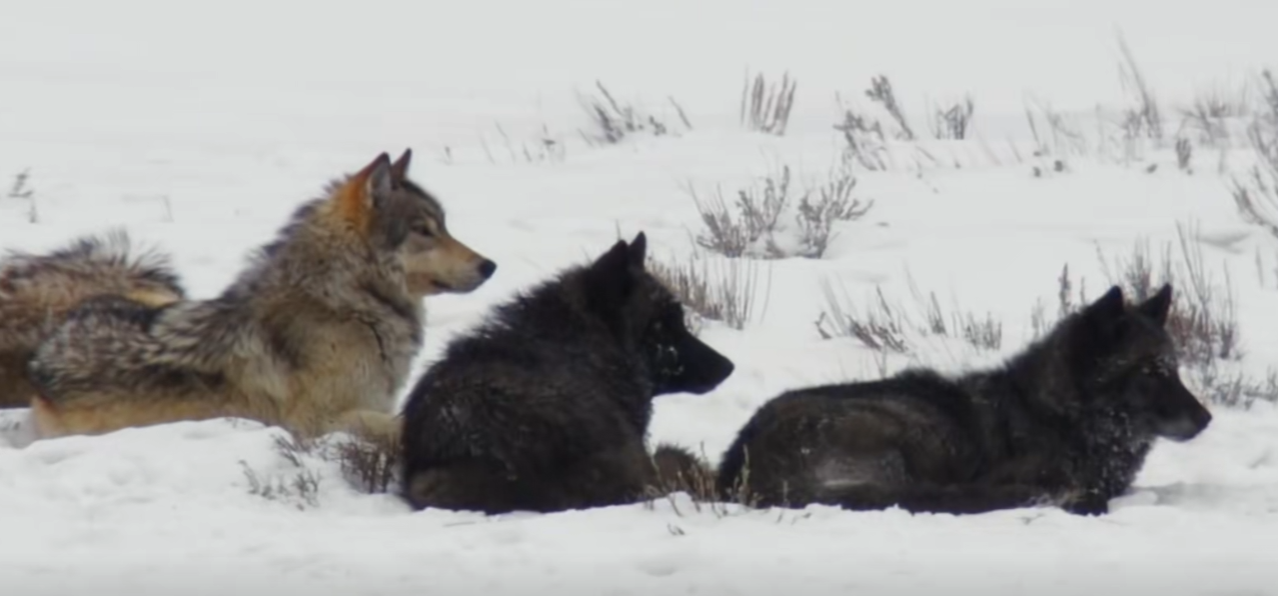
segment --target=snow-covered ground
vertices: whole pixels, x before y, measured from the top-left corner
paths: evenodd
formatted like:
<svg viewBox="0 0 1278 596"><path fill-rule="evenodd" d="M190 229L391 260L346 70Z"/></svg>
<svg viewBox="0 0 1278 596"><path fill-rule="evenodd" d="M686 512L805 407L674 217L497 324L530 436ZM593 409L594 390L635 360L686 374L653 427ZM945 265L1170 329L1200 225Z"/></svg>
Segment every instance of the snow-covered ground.
<svg viewBox="0 0 1278 596"><path fill-rule="evenodd" d="M1259 379L1278 364L1278 239L1239 219L1223 175L1248 166L1249 150L1198 149L1192 175L1180 172L1170 147L1124 150L1114 125L1092 119L1094 105L1122 108L1113 28L1121 26L1176 129L1178 112L1200 88L1235 85L1278 53L1270 28L1278 9L1263 0L1173 4L1143 2L901 1L877 5L789 0L711 1L300 2L11 1L0 7L0 181L29 167L33 201L0 195L0 248L48 249L80 233L118 226L173 253L195 297L213 296L238 271L248 250L268 240L290 211L332 177L366 164L378 151L416 150L413 176L444 200L453 234L500 264L497 276L473 294L430 299L424 367L448 340L516 291L643 229L657 258L687 259L702 223L687 188L730 193L786 163L798 182L822 182L843 148L835 94L861 98L872 74L887 73L923 137L927 103L971 93L977 103L974 140L893 145L888 172L857 171L856 197L876 202L864 219L840 224L825 258L759 261L758 309L743 331L708 321L701 336L737 362L735 375L711 394L659 399L651 437L720 452L756 406L787 387L869 377L916 363L954 371L996 363L1028 342L1035 302L1053 313L1062 266L1095 297L1108 285L1097 251L1116 260L1146 241L1156 257L1185 227L1213 282L1233 288L1245 357L1233 365ZM687 500L543 516L413 512L390 496L361 494L344 483L335 464L312 457L303 463L321 479L315 503L251 494L247 469L261 479L291 478L299 472L273 446L278 430L242 421L187 423L27 444L24 410L4 412L0 431L0 582L6 593L253 594L812 594L1278 594L1278 409L1260 403L1249 411L1214 406L1212 427L1190 444L1158 443L1134 491L1102 519L1031 509L962 517L833 510L700 512ZM851 338L823 339L814 324L825 307L828 282L865 310L877 285L889 300L913 310L932 291L945 311L991 313L1003 323L1003 347L982 352L955 338L911 337L912 353L884 359ZM574 92L590 93L599 78L619 97L671 123L677 134L591 148L578 131L590 129ZM795 113L784 137L745 131L736 122L745 68L798 77ZM1022 104L1028 94L1069 112L1088 141L1059 174L1032 153ZM695 127L684 131L667 96L677 99ZM563 151L543 161L540 139L550 137Z"/></svg>

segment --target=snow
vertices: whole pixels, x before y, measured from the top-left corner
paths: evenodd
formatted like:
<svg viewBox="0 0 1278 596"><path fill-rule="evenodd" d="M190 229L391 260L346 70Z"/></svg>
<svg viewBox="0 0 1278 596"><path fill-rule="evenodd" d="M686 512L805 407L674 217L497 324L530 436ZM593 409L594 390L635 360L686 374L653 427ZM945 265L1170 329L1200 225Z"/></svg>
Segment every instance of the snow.
<svg viewBox="0 0 1278 596"><path fill-rule="evenodd" d="M1097 135L1094 106L1121 107L1114 29L1121 28L1169 114L1204 86L1237 84L1278 50L1267 28L1278 9L1263 0L1221 0L1207 13L1198 6L1119 0L1072 2L1068 8L1005 0L888 3L603 1L323 2L225 0L214 3L48 1L0 5L0 181L29 167L39 217L29 222L27 201L0 196L0 247L45 251L81 233L117 226L172 253L194 296L207 298L231 280L250 249L267 241L297 203L315 195L330 177L366 164L377 152L415 148L414 177L443 199L453 234L500 264L496 277L471 295L430 298L424 368L446 343L514 292L643 229L663 260L689 256L701 221L686 188L731 192L785 163L798 181L819 182L839 160L837 94L858 98L873 74L888 73L921 134L926 103L971 92L977 105L975 141L893 144L888 172L858 171L857 197L876 201L866 218L842 225L825 258L759 262L760 303L743 331L709 321L701 336L738 364L730 380L708 395L660 398L651 438L694 446L716 458L757 405L786 388L869 377L916 363L954 371L996 363L1026 345L1034 303L1054 312L1058 277L1065 264L1093 298L1108 284L1096 252L1118 259L1145 241L1156 256L1184 225L1214 281L1232 287L1246 356L1237 366L1260 378L1278 361L1278 241L1239 219L1225 182L1251 160L1247 150L1199 150L1193 176L1179 172L1169 148L1142 149L1131 156ZM6 592L36 595L105 590L109 593L452 594L928 594L1278 594L1278 409L1262 403L1247 411L1214 406L1212 427L1191 443L1158 442L1134 490L1101 519L1032 508L965 517L809 509L714 512L681 496L644 505L545 515L414 512L391 496L362 494L347 485L333 462L306 455L302 464L321 478L316 503L251 494L249 475L284 481L300 473L274 447L279 430L240 420L185 423L32 443L23 410L5 411L0 419L0 572ZM1001 349L981 352L959 340L912 336L913 354L882 359L852 339L822 339L813 325L825 306L822 281L834 284L864 310L878 285L893 303L916 307L912 285L950 310L992 313L1005 325ZM591 93L598 78L617 96L675 122L668 95L684 106L695 128L667 137L640 136L615 146L587 147L577 131L588 127L574 92ZM1087 154L1068 157L1069 171L1035 177L1023 112L1026 96L1066 110L1090 136ZM745 68L776 75L788 68L799 80L795 116L784 138L745 132L735 122ZM528 163L543 127L565 147L562 159Z"/></svg>

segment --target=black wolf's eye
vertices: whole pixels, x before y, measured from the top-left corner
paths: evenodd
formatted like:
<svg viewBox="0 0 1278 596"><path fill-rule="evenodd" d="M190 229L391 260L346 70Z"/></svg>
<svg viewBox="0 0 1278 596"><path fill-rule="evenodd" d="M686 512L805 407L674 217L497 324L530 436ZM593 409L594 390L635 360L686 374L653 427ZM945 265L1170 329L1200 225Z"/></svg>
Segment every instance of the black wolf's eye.
<svg viewBox="0 0 1278 596"><path fill-rule="evenodd" d="M434 237L434 232L427 226L423 225L417 227L416 231L420 234L425 237Z"/></svg>

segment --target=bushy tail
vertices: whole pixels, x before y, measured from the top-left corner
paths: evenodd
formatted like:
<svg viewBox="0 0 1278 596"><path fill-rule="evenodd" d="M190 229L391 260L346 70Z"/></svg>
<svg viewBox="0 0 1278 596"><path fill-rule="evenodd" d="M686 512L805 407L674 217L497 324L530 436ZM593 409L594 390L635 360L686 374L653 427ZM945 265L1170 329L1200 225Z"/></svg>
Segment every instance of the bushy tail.
<svg viewBox="0 0 1278 596"><path fill-rule="evenodd" d="M179 277L172 267L169 256L150 249L138 249L124 230L114 230L104 234L78 238L67 245L46 254L35 254L12 251L0 262L0 302L26 302L50 304L62 304L78 302L94 296L117 295L152 306L158 306L184 299L186 295Z"/></svg>
<svg viewBox="0 0 1278 596"><path fill-rule="evenodd" d="M659 444L652 455L660 489L669 492L683 491L699 498L712 499L714 495L714 473L712 468L703 460L685 448L669 444Z"/></svg>

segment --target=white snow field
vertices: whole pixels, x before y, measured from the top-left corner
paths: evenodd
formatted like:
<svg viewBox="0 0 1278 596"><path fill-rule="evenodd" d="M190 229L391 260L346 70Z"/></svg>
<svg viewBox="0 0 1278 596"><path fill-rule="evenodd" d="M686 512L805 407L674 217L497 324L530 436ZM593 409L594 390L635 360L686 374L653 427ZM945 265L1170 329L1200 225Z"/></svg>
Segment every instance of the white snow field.
<svg viewBox="0 0 1278 596"><path fill-rule="evenodd" d="M298 203L316 195L328 179L363 166L379 152L416 151L412 176L443 199L454 235L500 264L494 279L471 295L430 298L423 368L450 339L514 293L643 229L657 258L726 265L692 241L704 229L689 187L706 197L719 184L727 198L785 164L799 187L825 182L845 149L837 93L891 128L892 120L864 96L873 74L887 74L919 137L930 139L929 106L971 93L977 109L967 141L888 142L882 171L855 164L855 197L875 204L862 219L840 222L823 258L758 259L754 314L741 330L705 320L701 337L736 361L736 372L711 394L660 397L650 438L701 448L715 460L756 407L784 389L837 380L868 379L915 364L957 371L995 364L1027 345L1036 302L1053 321L1062 266L1093 299L1109 285L1098 251L1113 263L1143 245L1183 267L1178 226L1218 295L1233 295L1243 356L1219 366L1260 383L1278 366L1278 238L1240 218L1227 182L1255 159L1243 136L1194 145L1193 174L1178 170L1173 143L1196 92L1220 88L1228 98L1278 54L1277 5L1266 0L1164 3L1117 0L1056 3L1001 0L860 3L787 0L310 1L5 0L0 9L0 249L47 250L83 233L119 227L173 255L194 297L212 297L236 274L251 249L268 241ZM245 421L184 423L31 443L25 410L3 411L0 436L0 591L6 594L471 594L641 595L1014 594L1278 595L1278 409L1261 399L1250 409L1213 404L1212 426L1190 443L1158 442L1134 488L1103 517L1076 517L1054 509L1025 509L962 517L886 511L698 509L686 494L656 503L549 515L414 512L391 495L366 495L344 482L336 463L307 455L300 463L320 480L314 500L254 495L248 473L271 483L300 472L274 445L280 430ZM835 288L862 312L874 309L876 287L907 316L908 353L884 356L851 337L823 338L815 323L828 306L823 288ZM737 120L746 68L777 78L786 68L798 81L793 115L783 137L747 130ZM1125 142L1118 120L1131 101L1118 76L1120 27L1160 101L1168 128L1165 142ZM598 78L618 97L668 124L671 135L636 133L615 144L586 144L593 129L575 94L594 94ZM946 313L990 314L1004 325L1002 346L992 350L918 330L929 293ZM1050 154L1036 157L1024 106L1030 105ZM1036 100L1055 107L1068 121L1054 136ZM30 198L8 190L9 181L29 167ZM1200 375L1184 371L1202 395L1213 389ZM681 105L693 127L682 125L670 97Z"/></svg>

